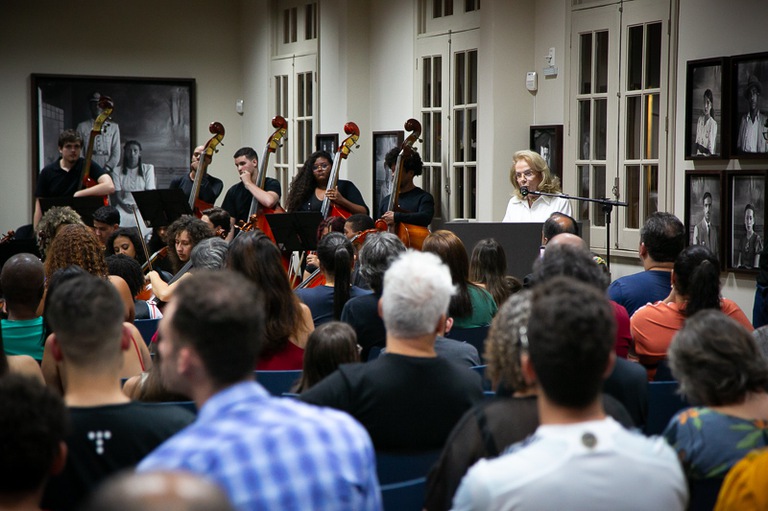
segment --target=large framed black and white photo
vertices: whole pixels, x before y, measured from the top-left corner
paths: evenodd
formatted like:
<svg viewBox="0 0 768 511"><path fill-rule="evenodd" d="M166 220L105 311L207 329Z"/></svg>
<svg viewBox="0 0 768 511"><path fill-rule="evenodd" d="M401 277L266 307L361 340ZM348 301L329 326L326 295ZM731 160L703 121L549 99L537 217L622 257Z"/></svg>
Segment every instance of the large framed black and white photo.
<svg viewBox="0 0 768 511"><path fill-rule="evenodd" d="M729 67L727 58L714 58L687 62L687 71L685 131L686 135L685 155L686 159L726 159L729 153L728 111L729 107L727 90L729 86L728 75Z"/></svg>
<svg viewBox="0 0 768 511"><path fill-rule="evenodd" d="M562 158L563 136L563 125L535 125L530 127L530 149L540 154L547 163L552 173L562 180Z"/></svg>
<svg viewBox="0 0 768 511"><path fill-rule="evenodd" d="M731 127L731 157L742 159L768 159L768 100L768 53L755 54L732 57L731 62L732 118Z"/></svg>
<svg viewBox="0 0 768 511"><path fill-rule="evenodd" d="M75 129L84 135L84 157L89 135L98 114L97 106L102 95L111 98L114 108L108 120L103 124L101 134L105 142L100 144L92 159L101 165L117 169L123 164L123 146L130 141L137 141L141 148L141 162L153 165L157 188L166 188L173 178L189 172L190 159L195 138L195 79L79 76L31 74L34 153L33 184L42 167L59 158L58 137L64 129Z"/></svg>
<svg viewBox="0 0 768 511"><path fill-rule="evenodd" d="M726 203L722 201L724 189L723 185L724 173L718 170L709 171L687 171L685 183L685 222L689 245L703 245L710 249L719 260L721 269L725 267L725 259L722 255L724 250L723 239L724 213L727 209Z"/></svg>
<svg viewBox="0 0 768 511"><path fill-rule="evenodd" d="M729 205L728 219L729 227L728 245L729 251L728 268L739 271L757 271L760 253L762 251L765 234L766 216L765 192L766 184L766 171L734 171L727 174Z"/></svg>
<svg viewBox="0 0 768 511"><path fill-rule="evenodd" d="M371 216L375 219L379 217L379 211L382 200L391 193L392 181L392 173L390 169L386 168L384 162L386 154L393 148L402 146L404 139L404 130L396 131L376 131L372 133L373 147L373 160L372 164L373 180L373 207L371 211Z"/></svg>

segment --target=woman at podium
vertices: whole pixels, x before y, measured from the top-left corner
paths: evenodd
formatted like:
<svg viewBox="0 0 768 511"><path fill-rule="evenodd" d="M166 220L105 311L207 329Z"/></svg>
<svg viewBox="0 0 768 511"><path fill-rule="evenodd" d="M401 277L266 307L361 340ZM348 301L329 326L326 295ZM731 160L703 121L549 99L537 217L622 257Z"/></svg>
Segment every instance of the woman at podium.
<svg viewBox="0 0 768 511"><path fill-rule="evenodd" d="M510 173L510 178L513 185L513 195L508 204L503 222L516 223L532 222L543 223L554 212L559 212L572 216L572 210L569 199L539 195L535 192L555 194L562 193L559 178L553 175L545 161L538 153L528 150L522 150L515 153L513 157L513 167Z"/></svg>

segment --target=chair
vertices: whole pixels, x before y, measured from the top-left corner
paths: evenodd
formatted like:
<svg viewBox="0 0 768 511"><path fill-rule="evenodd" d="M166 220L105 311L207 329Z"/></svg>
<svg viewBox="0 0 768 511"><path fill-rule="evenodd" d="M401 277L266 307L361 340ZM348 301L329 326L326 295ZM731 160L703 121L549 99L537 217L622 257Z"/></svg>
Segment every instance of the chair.
<svg viewBox="0 0 768 511"><path fill-rule="evenodd" d="M469 328L462 328L454 327L444 336L451 339L452 339L466 342L474 346L482 356L484 352L484 342L487 336L490 326L486 326Z"/></svg>
<svg viewBox="0 0 768 511"><path fill-rule="evenodd" d="M377 472L380 484L385 485L404 482L410 480L425 477L431 468L437 461L442 451L440 450L434 450L415 453L403 453L405 454L376 452Z"/></svg>
<svg viewBox="0 0 768 511"><path fill-rule="evenodd" d="M191 412L196 415L198 410L194 401L173 401L171 402L146 402L145 404L156 406L175 406L183 408Z"/></svg>
<svg viewBox="0 0 768 511"><path fill-rule="evenodd" d="M421 477L398 483L387 484L381 486L383 509L386 511L421 511L424 503L426 486L426 477Z"/></svg>
<svg viewBox="0 0 768 511"><path fill-rule="evenodd" d="M135 320L134 325L138 329L144 340L148 347L149 346L152 338L157 331L158 327L159 319L145 319L143 320Z"/></svg>
<svg viewBox="0 0 768 511"><path fill-rule="evenodd" d="M706 479L689 480L689 487L690 499L688 509L690 511L710 511L715 507L721 487L725 478L704 478Z"/></svg>
<svg viewBox="0 0 768 511"><path fill-rule="evenodd" d="M662 433L668 424L671 418L680 410L689 406L682 396L677 394L678 386L678 382L674 381L666 381L662 382L648 382L648 415L645 428L646 435L657 435Z"/></svg>
<svg viewBox="0 0 768 511"><path fill-rule="evenodd" d="M668 381L676 381L672 373L670 368L668 359L663 359L658 363L654 377L653 381L657 382Z"/></svg>
<svg viewBox="0 0 768 511"><path fill-rule="evenodd" d="M296 381L301 377L302 370L274 370L272 371L254 371L257 382L263 386L272 396L280 397L284 393L289 392Z"/></svg>
<svg viewBox="0 0 768 511"><path fill-rule="evenodd" d="M491 380L486 379L485 375L485 371L488 365L480 365L478 366L474 366L470 368L481 376L482 380L482 386L484 391L487 392L492 390Z"/></svg>

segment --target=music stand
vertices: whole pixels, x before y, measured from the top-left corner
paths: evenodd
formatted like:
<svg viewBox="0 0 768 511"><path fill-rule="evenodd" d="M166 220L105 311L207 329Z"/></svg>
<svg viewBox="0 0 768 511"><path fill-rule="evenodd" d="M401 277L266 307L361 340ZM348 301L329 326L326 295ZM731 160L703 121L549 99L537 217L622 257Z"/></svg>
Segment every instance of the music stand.
<svg viewBox="0 0 768 511"><path fill-rule="evenodd" d="M95 211L104 206L104 201L102 197L92 196L87 196L83 197L61 197L47 198L41 197L39 198L41 209L43 214L53 207L61 207L68 206L79 214L84 223L89 226L93 227L93 215Z"/></svg>
<svg viewBox="0 0 768 511"><path fill-rule="evenodd" d="M134 199L143 219L148 227L152 228L160 226L167 226L183 215L191 215L192 211L189 206L188 198L181 189L158 189L154 190L136 191L132 192Z"/></svg>
<svg viewBox="0 0 768 511"><path fill-rule="evenodd" d="M281 250L288 251L302 251L315 250L317 247L317 230L320 223L323 219L323 215L319 212L314 211L310 212L304 212L269 214L265 215L274 236L276 243Z"/></svg>

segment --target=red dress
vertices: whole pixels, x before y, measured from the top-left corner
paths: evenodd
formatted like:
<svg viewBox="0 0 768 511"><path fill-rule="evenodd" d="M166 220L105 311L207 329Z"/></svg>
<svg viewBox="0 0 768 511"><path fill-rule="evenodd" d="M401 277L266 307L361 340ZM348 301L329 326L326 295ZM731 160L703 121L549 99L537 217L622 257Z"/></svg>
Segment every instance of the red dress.
<svg viewBox="0 0 768 511"><path fill-rule="evenodd" d="M256 370L301 370L303 367L303 362L304 350L288 340L283 349L265 358L259 360L256 365Z"/></svg>

